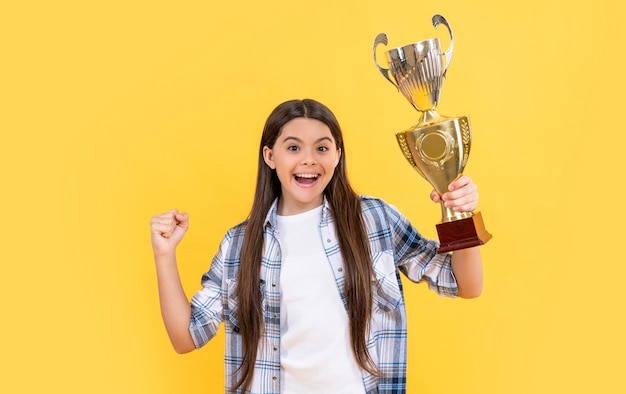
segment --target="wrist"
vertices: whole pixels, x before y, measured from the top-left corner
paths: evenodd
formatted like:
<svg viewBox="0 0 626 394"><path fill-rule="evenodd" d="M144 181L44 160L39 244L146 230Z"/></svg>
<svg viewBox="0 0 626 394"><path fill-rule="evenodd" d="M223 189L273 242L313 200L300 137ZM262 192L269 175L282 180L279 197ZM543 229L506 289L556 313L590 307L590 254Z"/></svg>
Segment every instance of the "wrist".
<svg viewBox="0 0 626 394"><path fill-rule="evenodd" d="M159 251L155 250L153 254L155 262L155 264L159 265L163 265L176 264L176 253L175 249L173 250Z"/></svg>

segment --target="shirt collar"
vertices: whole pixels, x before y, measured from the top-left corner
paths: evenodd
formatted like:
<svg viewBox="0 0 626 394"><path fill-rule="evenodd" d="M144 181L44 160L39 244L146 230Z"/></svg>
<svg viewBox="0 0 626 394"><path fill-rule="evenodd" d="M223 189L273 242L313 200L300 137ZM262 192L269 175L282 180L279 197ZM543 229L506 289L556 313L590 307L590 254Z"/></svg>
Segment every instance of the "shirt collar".
<svg viewBox="0 0 626 394"><path fill-rule="evenodd" d="M277 228L277 210L278 198L276 198L273 202L266 216L264 223L264 227L268 226L273 228Z"/></svg>

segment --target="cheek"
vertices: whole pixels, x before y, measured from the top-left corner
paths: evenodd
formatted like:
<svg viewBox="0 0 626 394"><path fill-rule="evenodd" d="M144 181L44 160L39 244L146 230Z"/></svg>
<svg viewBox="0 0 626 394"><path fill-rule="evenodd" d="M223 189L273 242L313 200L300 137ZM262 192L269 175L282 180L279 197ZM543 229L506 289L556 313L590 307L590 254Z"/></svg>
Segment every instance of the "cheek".
<svg viewBox="0 0 626 394"><path fill-rule="evenodd" d="M290 173L282 168L278 167L276 169L276 173L279 179L283 179L290 176Z"/></svg>
<svg viewBox="0 0 626 394"><path fill-rule="evenodd" d="M275 171L279 181L284 182L288 181L291 177L292 173L291 174L291 170L292 169L287 166L281 165L277 165Z"/></svg>
<svg viewBox="0 0 626 394"><path fill-rule="evenodd" d="M335 157L329 160L328 161L327 167L330 168L331 168L334 170L338 168L340 161L340 157L338 156Z"/></svg>

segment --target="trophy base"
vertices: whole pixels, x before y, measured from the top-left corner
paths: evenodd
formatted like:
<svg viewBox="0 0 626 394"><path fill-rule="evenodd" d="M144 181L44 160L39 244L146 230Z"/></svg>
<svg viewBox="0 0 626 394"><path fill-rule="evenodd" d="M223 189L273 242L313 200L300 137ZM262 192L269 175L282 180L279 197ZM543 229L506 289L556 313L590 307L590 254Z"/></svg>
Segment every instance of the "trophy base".
<svg viewBox="0 0 626 394"><path fill-rule="evenodd" d="M454 221L441 223L436 225L440 243L440 247L438 253L443 253L472 247L482 245L492 238L492 235L485 229L481 213L476 211L471 217Z"/></svg>

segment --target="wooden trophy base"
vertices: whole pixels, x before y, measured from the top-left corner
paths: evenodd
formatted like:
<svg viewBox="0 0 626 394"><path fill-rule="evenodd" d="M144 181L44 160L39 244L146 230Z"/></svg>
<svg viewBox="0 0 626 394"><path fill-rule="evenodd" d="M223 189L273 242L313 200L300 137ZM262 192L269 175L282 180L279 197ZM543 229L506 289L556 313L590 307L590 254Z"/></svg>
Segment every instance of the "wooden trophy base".
<svg viewBox="0 0 626 394"><path fill-rule="evenodd" d="M481 213L476 211L471 217L453 221L441 223L436 225L437 230L440 243L440 247L438 253L443 253L472 247L482 245L492 238L492 235L485 229Z"/></svg>

